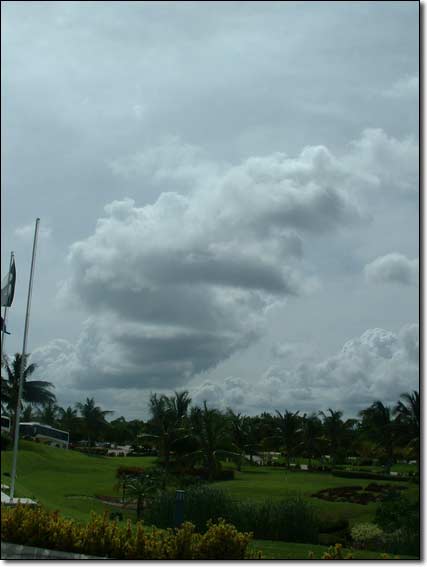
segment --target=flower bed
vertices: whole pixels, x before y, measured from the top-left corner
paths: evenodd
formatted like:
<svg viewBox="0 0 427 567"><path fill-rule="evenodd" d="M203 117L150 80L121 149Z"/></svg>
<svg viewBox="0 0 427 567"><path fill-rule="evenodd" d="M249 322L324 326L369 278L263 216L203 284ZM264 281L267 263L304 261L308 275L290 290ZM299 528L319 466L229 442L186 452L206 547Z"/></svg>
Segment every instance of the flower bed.
<svg viewBox="0 0 427 567"><path fill-rule="evenodd" d="M311 495L314 497L333 502L348 502L358 504L365 505L371 502L379 502L385 500L389 495L396 494L407 487L402 486L384 485L380 485L376 483L371 483L363 489L361 486L347 486L323 489Z"/></svg>

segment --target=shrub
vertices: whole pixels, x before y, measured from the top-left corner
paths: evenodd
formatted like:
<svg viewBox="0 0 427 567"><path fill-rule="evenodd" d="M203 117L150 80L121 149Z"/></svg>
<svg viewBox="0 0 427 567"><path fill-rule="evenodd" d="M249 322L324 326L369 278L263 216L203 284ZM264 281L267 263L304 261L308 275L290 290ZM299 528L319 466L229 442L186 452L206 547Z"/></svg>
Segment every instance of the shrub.
<svg viewBox="0 0 427 567"><path fill-rule="evenodd" d="M305 543L317 543L319 522L314 510L306 500L296 495L290 495L279 502L267 500L261 503L247 502L236 502L225 492L216 488L206 486L190 487L186 492L184 503L184 519L193 523L198 531L204 532L207 528L210 519L215 520L222 518L230 522L239 529L245 531L252 531L257 538L298 542ZM174 525L175 493L168 492L160 495L153 500L149 508L145 511L144 518L147 523L166 528Z"/></svg>
<svg viewBox="0 0 427 567"><path fill-rule="evenodd" d="M384 531L375 524L371 523L361 523L355 525L351 530L351 536L353 540L355 546L362 549L377 549L380 545L383 549L384 541Z"/></svg>
<svg viewBox="0 0 427 567"><path fill-rule="evenodd" d="M245 559L253 556L247 549L253 534L241 533L223 520L217 523L210 523L204 535L195 533L194 525L187 523L177 530L160 530L155 528L147 531L139 521L133 529L129 520L125 526L120 526L114 521L109 521L107 512L103 517L92 514L90 521L85 525L59 517L58 512L50 512L42 508L31 508L20 505L2 510L1 521L1 539L8 542L115 559Z"/></svg>
<svg viewBox="0 0 427 567"><path fill-rule="evenodd" d="M299 543L314 543L318 542L319 519L311 505L303 498L297 495L289 495L279 501L267 500L258 503L252 502L245 502L235 503L232 510L230 521L240 529L245 530L249 529L254 532L255 537L262 539L281 540Z"/></svg>
<svg viewBox="0 0 427 567"><path fill-rule="evenodd" d="M207 529L207 524L210 519L215 520L222 518L229 520L231 519L230 511L233 505L232 501L228 494L218 489L201 485L189 488L185 493L184 508L184 520L193 523L198 531L202 532ZM175 502L175 492L169 491L161 494L155 498L145 512L144 517L145 522L162 528L166 528L174 526Z"/></svg>
<svg viewBox="0 0 427 567"><path fill-rule="evenodd" d="M193 554L199 559L236 559L245 558L246 550L252 536L252 533L240 533L233 525L227 524L224 520L220 520L216 525L212 521L208 521L207 530L198 540L194 548Z"/></svg>
<svg viewBox="0 0 427 567"><path fill-rule="evenodd" d="M401 495L392 495L378 506L375 517L375 522L384 530L386 538L386 543L385 550L392 553L407 554L419 556L420 548L420 505L419 500L413 501Z"/></svg>
<svg viewBox="0 0 427 567"><path fill-rule="evenodd" d="M345 554L343 552L341 543L337 543L333 546L330 546L326 552L322 555L321 559L326 560L340 560L353 559L353 555L349 552ZM315 559L313 552L309 552L308 559Z"/></svg>

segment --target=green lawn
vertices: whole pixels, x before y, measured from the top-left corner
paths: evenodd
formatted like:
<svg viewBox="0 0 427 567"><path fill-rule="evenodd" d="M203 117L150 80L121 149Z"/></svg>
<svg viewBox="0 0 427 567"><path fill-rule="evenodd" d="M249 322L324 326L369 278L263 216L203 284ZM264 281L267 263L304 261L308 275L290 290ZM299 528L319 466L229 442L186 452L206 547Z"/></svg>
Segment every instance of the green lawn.
<svg viewBox="0 0 427 567"><path fill-rule="evenodd" d="M87 520L91 510L101 514L106 510L111 511L117 509L93 499L95 495L120 495L115 489L117 468L121 465L151 467L156 459L152 457L92 457L77 452L53 448L23 440L20 445L16 491L16 495L33 498L49 509L58 509L66 516L79 520ZM260 501L266 498L279 499L289 492L296 492L306 496L313 505L320 509L323 517L332 515L348 518L351 523L373 520L376 504L361 505L348 503L329 502L312 497L311 494L324 488L354 485L366 486L370 480L335 477L328 473L300 472L292 472L272 467L263 467L247 466L240 473L236 472L236 480L214 483L218 487L229 492L235 499ZM299 552L306 558L308 551L318 548L319 553L327 549L320 546L308 546L278 542L255 542L266 556L285 558L295 558ZM2 473L11 472L12 451L4 451L1 455ZM419 486L402 483L409 487L405 492L416 496ZM123 515L135 519L135 514L132 510ZM2 482L10 485L10 479L3 475Z"/></svg>
<svg viewBox="0 0 427 567"><path fill-rule="evenodd" d="M310 502L326 516L338 516L348 519L352 524L364 521L372 521L377 504L371 503L364 505L342 502L331 502L311 497L312 494L324 488L332 488L342 486L353 486L358 485L364 487L373 482L373 480L345 478L336 477L328 473L323 473L300 471L289 471L272 467L243 467L242 472L236 472L235 481L217 483L213 485L228 491L236 500L243 500L249 498L256 501L262 500L266 498L279 499L290 492L299 493L308 498ZM418 491L418 486L407 483L395 483L409 487L404 491L415 496ZM388 482L379 481L380 485Z"/></svg>
<svg viewBox="0 0 427 567"><path fill-rule="evenodd" d="M18 457L16 491L16 496L33 498L48 508L60 510L64 515L80 520L87 520L91 510L102 514L106 508L110 511L116 509L88 497L98 495L120 495L114 488L117 481L115 477L117 468L121 465L136 466L151 466L155 459L151 457L137 457L133 458L119 457L92 457L77 452L54 448L28 441L21 441ZM2 451L1 456L2 484L10 484L10 479L2 473L11 472L12 451ZM129 517L133 517L135 513L129 512Z"/></svg>
<svg viewBox="0 0 427 567"><path fill-rule="evenodd" d="M289 543L276 541L258 540L254 540L250 546L253 550L261 551L263 559L308 559L309 553L312 552L315 559L321 559L322 555L329 549L325 546L308 544ZM362 550L353 551L343 548L344 555L351 551L353 559L381 559L382 553ZM400 559L415 559L414 557L401 555Z"/></svg>

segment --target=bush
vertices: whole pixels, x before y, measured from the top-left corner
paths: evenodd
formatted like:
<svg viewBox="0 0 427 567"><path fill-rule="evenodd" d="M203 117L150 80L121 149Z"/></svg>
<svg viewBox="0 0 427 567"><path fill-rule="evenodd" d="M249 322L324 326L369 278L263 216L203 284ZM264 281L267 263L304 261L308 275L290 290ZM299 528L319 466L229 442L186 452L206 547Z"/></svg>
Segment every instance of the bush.
<svg viewBox="0 0 427 567"><path fill-rule="evenodd" d="M108 521L108 512L103 517L92 514L90 521L85 525L59 517L58 512L50 512L41 508L32 508L19 505L12 508L2 509L1 520L1 539L6 542L116 559L242 559L254 557L247 549L253 534L238 532L235 527L222 520L215 524L210 522L204 535L196 533L193 525L187 522L178 530L165 530L151 529L147 531L139 521L133 529L130 522L121 527L114 521Z"/></svg>
<svg viewBox="0 0 427 567"><path fill-rule="evenodd" d="M322 555L321 560L342 560L353 559L352 553L348 553L344 554L342 548L342 546L339 542L334 545L329 547L327 551ZM313 552L309 552L308 559L315 559Z"/></svg>
<svg viewBox="0 0 427 567"><path fill-rule="evenodd" d="M376 511L375 522L384 530L386 537L386 551L393 553L406 554L419 556L420 550L420 505L419 501L412 501L401 495L396 495L390 497L379 505Z"/></svg>
<svg viewBox="0 0 427 567"><path fill-rule="evenodd" d="M184 508L184 520L189 521L196 526L197 531L204 532L210 519L215 520L222 518L229 520L231 519L230 511L233 504L229 495L218 489L201 485L189 488L185 493ZM167 491L154 498L144 514L144 521L162 528L166 528L174 526L175 520L175 492Z"/></svg>
<svg viewBox="0 0 427 567"><path fill-rule="evenodd" d="M361 523L355 525L351 530L351 536L355 546L361 549L373 549L384 548L384 534L383 530L373 523Z"/></svg>
<svg viewBox="0 0 427 567"><path fill-rule="evenodd" d="M184 503L184 520L193 523L198 531L204 532L207 528L210 519L215 520L222 518L230 522L239 529L245 531L252 531L257 538L307 543L317 543L319 521L313 509L306 500L298 496L289 496L281 501L265 501L260 503L246 502L236 502L225 492L216 488L206 486L190 487L186 492ZM160 495L152 501L144 514L144 522L164 528L174 526L175 494L171 492L167 492Z"/></svg>

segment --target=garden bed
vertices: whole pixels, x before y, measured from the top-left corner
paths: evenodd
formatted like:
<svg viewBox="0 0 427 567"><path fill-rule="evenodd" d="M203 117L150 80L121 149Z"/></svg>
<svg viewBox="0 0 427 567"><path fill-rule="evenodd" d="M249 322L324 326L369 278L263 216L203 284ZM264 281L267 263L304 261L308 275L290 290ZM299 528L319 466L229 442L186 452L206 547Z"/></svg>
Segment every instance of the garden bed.
<svg viewBox="0 0 427 567"><path fill-rule="evenodd" d="M324 489L312 494L313 497L333 502L348 502L356 504L366 505L371 502L381 502L390 496L399 494L400 491L407 488L404 486L399 486L384 484L371 483L364 488L358 485L352 486L346 486Z"/></svg>

